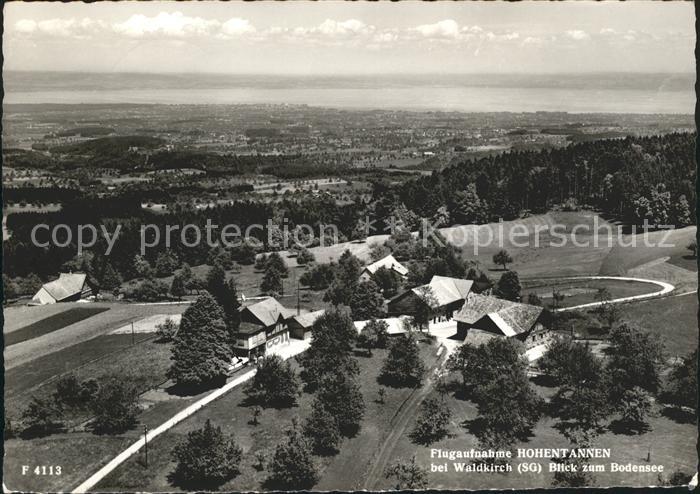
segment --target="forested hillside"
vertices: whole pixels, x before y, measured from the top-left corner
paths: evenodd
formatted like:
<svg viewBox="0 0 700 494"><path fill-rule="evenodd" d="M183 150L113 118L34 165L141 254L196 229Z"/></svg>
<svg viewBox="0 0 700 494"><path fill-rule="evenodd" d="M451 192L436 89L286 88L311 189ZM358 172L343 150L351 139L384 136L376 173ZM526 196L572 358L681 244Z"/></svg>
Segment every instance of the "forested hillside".
<svg viewBox="0 0 700 494"><path fill-rule="evenodd" d="M525 210L542 213L556 204L591 205L629 221L641 223L645 217L652 223L670 222L678 226L695 222L695 209L687 206L695 204L695 133L674 133L661 136L585 142L562 148L532 152L512 152L463 163L406 184L398 193L398 199L421 217L431 217L447 213L446 221L450 223L468 223L515 218Z"/></svg>

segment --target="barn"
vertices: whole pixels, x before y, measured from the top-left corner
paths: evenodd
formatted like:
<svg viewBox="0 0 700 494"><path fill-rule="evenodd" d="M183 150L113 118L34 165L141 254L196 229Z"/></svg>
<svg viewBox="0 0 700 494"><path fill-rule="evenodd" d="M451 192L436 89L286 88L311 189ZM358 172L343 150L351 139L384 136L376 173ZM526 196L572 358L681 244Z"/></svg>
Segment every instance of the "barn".
<svg viewBox="0 0 700 494"><path fill-rule="evenodd" d="M466 343L481 344L493 337L513 337L524 342L530 335L543 329L542 321L543 307L509 301L486 295L469 293L462 308L454 317L457 322L457 337Z"/></svg>
<svg viewBox="0 0 700 494"><path fill-rule="evenodd" d="M90 296L93 294L92 290L86 282L86 274L80 273L60 273L59 278L43 285L35 295L30 303L33 305L39 305L52 304L60 302L70 302L77 301Z"/></svg>
<svg viewBox="0 0 700 494"><path fill-rule="evenodd" d="M393 316L406 315L416 315L418 304L426 304L430 307L433 323L452 319L454 313L462 307L465 298L471 290L474 281L434 275L428 284L411 289L395 297L388 302L388 313Z"/></svg>

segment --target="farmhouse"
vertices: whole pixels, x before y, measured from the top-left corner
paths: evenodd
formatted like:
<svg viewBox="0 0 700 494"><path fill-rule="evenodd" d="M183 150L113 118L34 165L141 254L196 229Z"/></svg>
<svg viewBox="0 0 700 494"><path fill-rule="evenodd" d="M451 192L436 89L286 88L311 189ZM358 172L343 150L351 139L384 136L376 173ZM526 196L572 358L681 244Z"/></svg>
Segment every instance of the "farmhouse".
<svg viewBox="0 0 700 494"><path fill-rule="evenodd" d="M392 255L389 255L365 267L360 275L360 281L368 281L375 274L377 270L383 267L389 270L393 270L397 274L403 278L407 277L408 269L396 260Z"/></svg>
<svg viewBox="0 0 700 494"><path fill-rule="evenodd" d="M240 308L241 323L235 336L234 348L236 355L250 357L264 355L267 349L277 345L288 343L290 335L286 320L294 314L293 310L284 307L275 299L271 297Z"/></svg>
<svg viewBox="0 0 700 494"><path fill-rule="evenodd" d="M295 315L287 320L288 328L292 337L298 339L309 339L311 336L311 328L318 318L325 313L325 310L319 310L311 312L305 312L298 315Z"/></svg>
<svg viewBox="0 0 700 494"><path fill-rule="evenodd" d="M457 322L457 337L467 343L480 344L493 337L513 337L523 341L534 335L542 332L543 328L542 322L543 308L531 305L513 302L486 295L469 293L462 308L454 317Z"/></svg>
<svg viewBox="0 0 700 494"><path fill-rule="evenodd" d="M76 301L92 295L92 290L86 282L86 274L80 273L60 273L59 278L43 285L32 299L31 304L36 305L53 304L59 302L67 302Z"/></svg>
<svg viewBox="0 0 700 494"><path fill-rule="evenodd" d="M473 285L473 281L434 275L428 284L411 289L395 297L388 302L388 313L395 316L402 315L415 315L419 304L425 304L429 306L433 322L443 321L452 319L454 313L461 308Z"/></svg>

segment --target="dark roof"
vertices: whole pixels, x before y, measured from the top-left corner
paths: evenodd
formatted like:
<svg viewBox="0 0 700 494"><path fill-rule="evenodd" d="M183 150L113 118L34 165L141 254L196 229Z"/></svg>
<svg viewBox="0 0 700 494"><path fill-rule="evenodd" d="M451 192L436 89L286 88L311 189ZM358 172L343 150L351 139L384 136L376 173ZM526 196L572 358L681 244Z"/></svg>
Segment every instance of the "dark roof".
<svg viewBox="0 0 700 494"><path fill-rule="evenodd" d="M251 305L242 308L241 311L249 311L263 326L271 326L277 323L279 318L286 319L294 314L293 309L288 309L283 306L274 298L271 297Z"/></svg>
<svg viewBox="0 0 700 494"><path fill-rule="evenodd" d="M519 303L501 299L491 296L469 293L462 308L454 317L456 321L469 324L473 324L485 317L489 317L506 336L513 336L529 330L537 321L543 311L542 307Z"/></svg>
<svg viewBox="0 0 700 494"><path fill-rule="evenodd" d="M308 328L312 326L319 317L325 313L325 309L321 309L316 311L303 313L299 315L295 315L292 319L294 321L300 326L304 328Z"/></svg>
<svg viewBox="0 0 700 494"><path fill-rule="evenodd" d="M241 322L238 329L237 329L236 333L242 335L252 335L264 331L265 327L261 325L257 325L252 323L246 322Z"/></svg>

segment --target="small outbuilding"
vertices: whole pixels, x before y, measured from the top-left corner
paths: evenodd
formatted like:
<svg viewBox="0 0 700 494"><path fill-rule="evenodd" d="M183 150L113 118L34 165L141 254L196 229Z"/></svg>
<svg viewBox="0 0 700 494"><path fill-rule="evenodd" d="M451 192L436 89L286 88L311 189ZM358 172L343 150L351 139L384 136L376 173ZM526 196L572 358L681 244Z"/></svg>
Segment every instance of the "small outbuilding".
<svg viewBox="0 0 700 494"><path fill-rule="evenodd" d="M360 281L367 281L372 278L378 269L383 268L393 271L402 278L406 277L409 271L406 267L396 260L391 254L365 267L360 275Z"/></svg>
<svg viewBox="0 0 700 494"><path fill-rule="evenodd" d="M325 313L324 309L311 312L305 312L298 315L295 315L288 319L287 323L292 338L299 339L310 339L312 335L312 327L316 320Z"/></svg>
<svg viewBox="0 0 700 494"><path fill-rule="evenodd" d="M43 285L32 299L31 304L36 305L54 304L60 302L74 302L89 297L94 293L86 281L87 277L85 273L60 273L59 278Z"/></svg>

